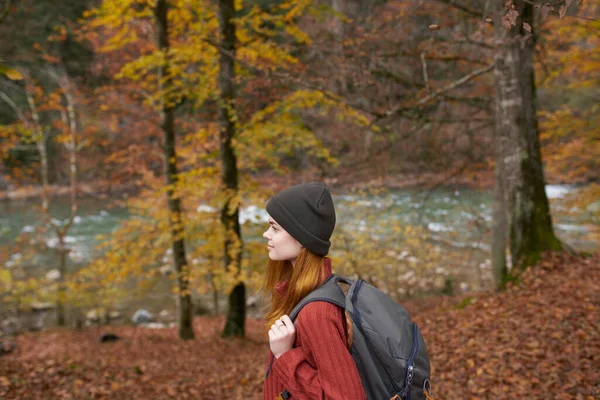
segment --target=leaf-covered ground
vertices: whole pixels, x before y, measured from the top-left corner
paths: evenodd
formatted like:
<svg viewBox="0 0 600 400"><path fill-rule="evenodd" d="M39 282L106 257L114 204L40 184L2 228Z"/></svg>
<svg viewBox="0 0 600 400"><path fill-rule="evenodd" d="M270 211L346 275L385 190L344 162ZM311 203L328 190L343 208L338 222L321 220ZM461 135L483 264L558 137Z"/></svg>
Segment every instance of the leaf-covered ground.
<svg viewBox="0 0 600 400"><path fill-rule="evenodd" d="M433 304L406 303L426 338L432 364L432 380L435 399L600 399L600 256L586 259L557 255L546 258L537 269L527 271L523 276L523 284L500 294L483 293L470 297L437 299ZM192 342L178 341L175 329L153 330L127 326L94 328L81 332L67 330L23 335L18 338L18 351L0 358L0 399L261 399L261 385L268 346L263 334L261 321L248 320L248 338L243 340L224 340L219 337L224 318L199 318L195 320L197 339ZM118 342L102 344L98 342L99 336L108 330L124 338Z"/></svg>

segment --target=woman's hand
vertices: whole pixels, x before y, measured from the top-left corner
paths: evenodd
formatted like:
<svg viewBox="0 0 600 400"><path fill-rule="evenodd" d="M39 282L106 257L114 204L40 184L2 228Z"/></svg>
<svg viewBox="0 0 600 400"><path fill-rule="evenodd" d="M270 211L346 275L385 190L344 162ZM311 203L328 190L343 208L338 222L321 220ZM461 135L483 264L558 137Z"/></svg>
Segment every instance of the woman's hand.
<svg viewBox="0 0 600 400"><path fill-rule="evenodd" d="M291 320L287 315L283 315L281 318L275 321L268 333L269 337L270 348L275 357L278 358L286 352L292 349L295 340L296 334L295 326Z"/></svg>

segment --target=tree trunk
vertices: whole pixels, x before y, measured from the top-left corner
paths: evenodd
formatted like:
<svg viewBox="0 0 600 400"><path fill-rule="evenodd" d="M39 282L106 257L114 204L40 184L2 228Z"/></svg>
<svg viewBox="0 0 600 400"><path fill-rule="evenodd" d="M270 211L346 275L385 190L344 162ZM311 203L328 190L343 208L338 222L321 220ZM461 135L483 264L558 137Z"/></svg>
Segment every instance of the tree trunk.
<svg viewBox="0 0 600 400"><path fill-rule="evenodd" d="M219 303L219 294L218 289L215 282L214 275L210 273L210 278L213 295L213 315L216 315L215 316L220 314Z"/></svg>
<svg viewBox="0 0 600 400"><path fill-rule="evenodd" d="M64 307L66 294L65 282L67 277L67 266L70 249L66 247L66 238L69 231L77 214L78 207L77 200L77 153L78 149L76 140L77 128L75 105L67 75L62 78L58 78L59 85L63 88L66 104L67 112L61 111L61 117L65 127L69 126L69 140L65 145L69 154L70 208L70 216L66 224L62 227L56 226L54 228L59 240L59 251L60 264L59 269L60 275L58 285L57 300L57 322L59 326L66 326L65 305Z"/></svg>
<svg viewBox="0 0 600 400"><path fill-rule="evenodd" d="M65 296L65 287L67 254L65 244L65 235L62 234L61 228L52 222L52 217L49 210L50 200L50 194L48 172L48 156L47 151L46 136L42 127L36 104L33 95L27 88L25 90L31 114L35 142L40 155L41 167L40 175L42 186L41 196L42 204L42 211L45 217L45 224L49 224L53 227L59 242L57 253L59 257L59 276L57 284L56 297L56 322L58 326L66 326L65 308L64 304Z"/></svg>
<svg viewBox="0 0 600 400"><path fill-rule="evenodd" d="M508 224L506 212L505 197L505 190L504 186L505 180L502 179L502 172L501 163L497 161L495 172L495 188L494 197L495 201L493 213L492 242L492 269L495 282L503 286L508 274L508 270L506 262L506 252L508 241L508 232L507 228ZM496 159L500 160L504 153L503 144L496 141Z"/></svg>
<svg viewBox="0 0 600 400"><path fill-rule="evenodd" d="M515 9L519 14L515 25L508 32L503 25L501 19L506 12L503 2L497 2L495 17L495 29L498 48L495 59L496 100L495 119L495 126L497 154L497 199L503 210L496 215L496 226L502 228L502 218L506 219L506 233L494 232L494 268L502 277L499 284L503 285L507 278L505 258L500 255L508 248L513 268L522 269L537 262L542 251L561 249L561 244L554 234L548 201L545 191L545 182L541 157L536 106L536 91L534 73L534 55L536 36L534 29L534 6L521 0L514 0ZM528 24L532 32L528 33L523 24Z"/></svg>
<svg viewBox="0 0 600 400"><path fill-rule="evenodd" d="M65 236L59 238L59 247L58 251L59 257L59 271L60 275L57 282L58 286L56 296L56 320L58 326L66 326L65 303L65 299L66 291L65 289L66 269L68 250L66 249L65 242Z"/></svg>
<svg viewBox="0 0 600 400"><path fill-rule="evenodd" d="M33 122L33 129L35 137L34 139L40 155L42 192L42 209L48 218L49 198L48 161L46 139L40 120L32 93L26 87L25 91L30 109Z"/></svg>
<svg viewBox="0 0 600 400"><path fill-rule="evenodd" d="M178 278L178 317L179 337L185 340L194 339L193 320L193 308L189 286L189 268L187 264L183 232L183 222L181 208L181 200L177 196L175 188L178 179L177 160L175 137L175 123L174 107L169 100L165 98L162 105L161 116L161 127L164 137L165 174L167 189L167 199L169 214L172 243L172 248L174 265ZM169 75L169 36L167 15L169 6L166 0L158 0L155 10L159 33L159 48L165 55L165 62L158 72L161 78ZM170 85L168 79L166 85Z"/></svg>
<svg viewBox="0 0 600 400"><path fill-rule="evenodd" d="M234 0L219 0L220 33L220 45L223 50L220 54L219 65L219 85L221 97L219 112L219 126L220 154L222 166L222 183L225 190L226 199L221 212L221 221L224 227L225 234L224 247L224 262L226 270L241 269L242 245L239 220L238 189L238 173L236 156L231 142L235 134L235 95L234 80L235 76L234 61L236 47L235 26L233 20L235 16ZM229 302L226 321L222 335L225 337L245 335L245 319L246 315L245 292L244 282L238 282L229 295Z"/></svg>

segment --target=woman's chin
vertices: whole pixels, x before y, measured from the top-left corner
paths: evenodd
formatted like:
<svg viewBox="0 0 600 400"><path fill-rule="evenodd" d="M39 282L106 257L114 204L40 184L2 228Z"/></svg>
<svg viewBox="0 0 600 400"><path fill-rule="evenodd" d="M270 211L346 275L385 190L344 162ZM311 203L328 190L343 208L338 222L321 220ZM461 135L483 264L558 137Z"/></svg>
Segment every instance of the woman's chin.
<svg viewBox="0 0 600 400"><path fill-rule="evenodd" d="M271 261L286 261L289 259L284 257L278 256L272 251L270 251L268 256Z"/></svg>

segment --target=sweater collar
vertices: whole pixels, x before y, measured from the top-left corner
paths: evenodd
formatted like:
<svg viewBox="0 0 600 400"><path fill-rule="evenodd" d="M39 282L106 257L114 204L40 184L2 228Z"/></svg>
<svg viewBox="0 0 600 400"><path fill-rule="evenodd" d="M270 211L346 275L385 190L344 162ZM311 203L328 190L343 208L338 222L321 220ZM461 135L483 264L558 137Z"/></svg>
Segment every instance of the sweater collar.
<svg viewBox="0 0 600 400"><path fill-rule="evenodd" d="M320 283L320 284L324 281L330 276L332 275L332 272L331 259L325 256L324 261L324 273L323 278ZM279 282L275 287L275 290L278 292L281 297L284 297L287 292L288 288L288 285L289 281L281 281L283 282Z"/></svg>

